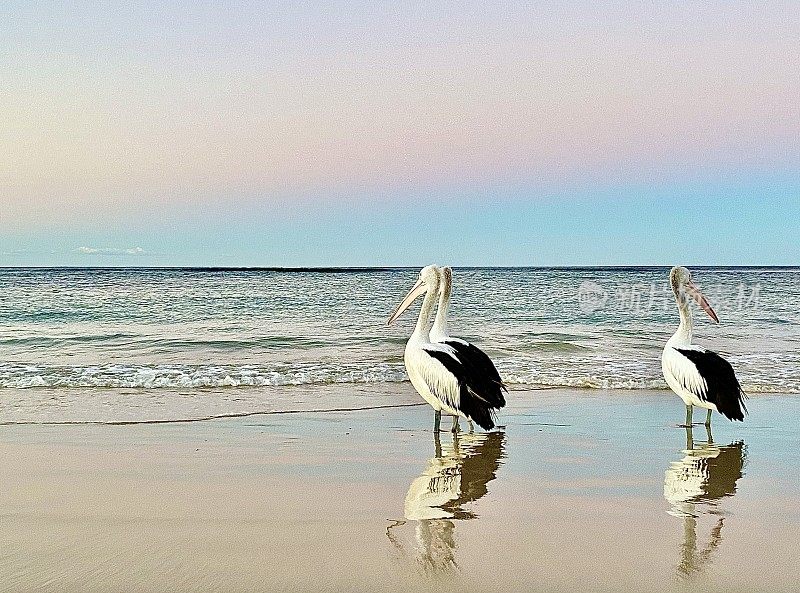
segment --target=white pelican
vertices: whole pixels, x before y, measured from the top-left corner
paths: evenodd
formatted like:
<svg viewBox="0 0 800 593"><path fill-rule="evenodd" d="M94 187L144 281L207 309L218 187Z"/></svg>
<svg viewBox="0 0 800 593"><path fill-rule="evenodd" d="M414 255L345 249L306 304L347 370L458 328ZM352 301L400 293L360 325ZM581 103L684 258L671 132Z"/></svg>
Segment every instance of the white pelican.
<svg viewBox="0 0 800 593"><path fill-rule="evenodd" d="M430 265L421 270L418 280L387 321L390 326L416 298L425 294L416 326L405 348L404 361L411 383L419 393L435 410L434 431L439 432L442 411L453 416L453 432L458 431L458 416L476 423L486 431L494 427L493 413L496 407L496 399L490 394L483 393L487 382L482 370L471 363L470 359L460 355L456 349L446 344L432 343L430 339L430 317L439 292L440 274L436 266Z"/></svg>
<svg viewBox="0 0 800 593"><path fill-rule="evenodd" d="M464 361L477 370L475 378L482 379L484 383L481 388L480 392L496 410L507 405L503 392L507 390L492 360L480 349L467 341L449 336L448 323L448 316L452 283L452 269L448 267L439 267L440 276L439 299L437 311L433 325L430 331L430 342L444 344L450 346L458 353L459 359Z"/></svg>
<svg viewBox="0 0 800 593"><path fill-rule="evenodd" d="M747 410L744 404L745 395L730 363L714 352L692 344L692 314L688 297L692 297L715 322L719 323L718 317L699 289L692 281L691 273L685 267L673 267L670 274L670 280L680 313L680 324L676 332L668 341L662 353L662 372L669 387L682 399L686 406L686 426L691 426L693 406L708 409L705 425L710 427L712 410L716 410L731 420L742 421Z"/></svg>

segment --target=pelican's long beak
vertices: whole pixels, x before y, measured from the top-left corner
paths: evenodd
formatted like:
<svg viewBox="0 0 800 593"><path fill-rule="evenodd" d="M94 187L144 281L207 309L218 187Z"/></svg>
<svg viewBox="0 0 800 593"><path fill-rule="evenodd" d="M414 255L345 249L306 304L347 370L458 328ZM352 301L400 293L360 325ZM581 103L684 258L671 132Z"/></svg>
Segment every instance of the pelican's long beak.
<svg viewBox="0 0 800 593"><path fill-rule="evenodd" d="M686 283L686 291L699 305L709 316L713 320L717 323L719 323L719 318L705 297L700 290L693 282Z"/></svg>
<svg viewBox="0 0 800 593"><path fill-rule="evenodd" d="M391 325L411 304L415 299L426 292L427 288L421 279L420 279L408 293L403 300L394 311L389 318L386 325Z"/></svg>

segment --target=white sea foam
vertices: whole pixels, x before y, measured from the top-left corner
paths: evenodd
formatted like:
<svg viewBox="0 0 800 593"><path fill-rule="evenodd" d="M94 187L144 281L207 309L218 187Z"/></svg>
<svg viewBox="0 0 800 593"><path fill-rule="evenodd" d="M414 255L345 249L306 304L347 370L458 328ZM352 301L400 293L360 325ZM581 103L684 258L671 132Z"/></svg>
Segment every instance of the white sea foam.
<svg viewBox="0 0 800 593"><path fill-rule="evenodd" d="M407 379L402 365L381 364L361 367L347 366L326 366L318 364L299 365L293 368L262 368L251 366L139 365L97 365L81 367L35 367L5 363L0 365L0 388L133 388L156 389L160 388L247 387L324 384L335 383L362 383L399 382Z"/></svg>
<svg viewBox="0 0 800 593"><path fill-rule="evenodd" d="M402 363L378 363L355 365L298 364L294 366L281 365L269 367L250 365L131 365L117 364L68 367L43 367L6 363L0 365L0 388L26 389L39 388L122 388L155 389L196 388L234 388L331 384L364 384L397 383L408 380ZM511 386L567 387L614 390L667 389L664 380L649 369L615 369L604 375L596 372L567 374L558 366L539 368L514 361L500 361L498 365L505 382ZM768 382L746 381L743 386L748 393L800 393L800 385L795 381L782 379Z"/></svg>

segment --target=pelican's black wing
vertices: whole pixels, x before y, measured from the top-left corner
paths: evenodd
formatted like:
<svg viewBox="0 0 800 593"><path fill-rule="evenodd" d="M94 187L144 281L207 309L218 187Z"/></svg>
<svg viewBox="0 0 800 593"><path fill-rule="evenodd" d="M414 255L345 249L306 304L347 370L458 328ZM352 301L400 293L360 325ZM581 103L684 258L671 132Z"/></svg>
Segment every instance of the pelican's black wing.
<svg viewBox="0 0 800 593"><path fill-rule="evenodd" d="M506 404L504 393L508 389L502 380L493 362L487 354L469 342L457 339L451 339L443 343L453 348L464 365L470 369L471 383L474 390L483 397L494 408L503 408Z"/></svg>
<svg viewBox="0 0 800 593"><path fill-rule="evenodd" d="M475 388L481 383L476 378L474 368L459 356L458 352L451 353L441 349L425 347L424 351L430 356L444 366L448 373L454 377L458 385L458 400L452 402L452 407L463 413L468 418L476 422L482 429L489 430L494 427L493 411L496 407ZM432 346L446 346L440 343Z"/></svg>
<svg viewBox="0 0 800 593"><path fill-rule="evenodd" d="M730 420L742 421L747 411L744 401L746 397L732 367L729 362L716 353L708 350L675 348L675 350L688 359L696 368L705 383L705 389L702 394L697 394L700 398L716 405L718 411Z"/></svg>

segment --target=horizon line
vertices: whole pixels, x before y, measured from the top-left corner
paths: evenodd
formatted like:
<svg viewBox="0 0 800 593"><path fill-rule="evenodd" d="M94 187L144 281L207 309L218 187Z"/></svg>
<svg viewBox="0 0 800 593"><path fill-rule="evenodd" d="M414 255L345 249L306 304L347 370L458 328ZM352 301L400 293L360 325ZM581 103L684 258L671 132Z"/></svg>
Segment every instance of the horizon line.
<svg viewBox="0 0 800 593"><path fill-rule="evenodd" d="M409 270L416 270L425 267L418 265L376 266L194 266L190 265L184 266L132 266L62 265L56 266L48 265L10 266L0 265L0 270L101 270L114 271L131 270L196 271L256 271L279 272L363 272ZM612 265L480 265L449 266L454 269L463 270L491 269L524 270L543 270L547 269L564 270L601 270L612 269L616 270L671 269L673 265L647 265L616 264ZM699 269L800 269L800 265L737 265L689 264L684 267Z"/></svg>

